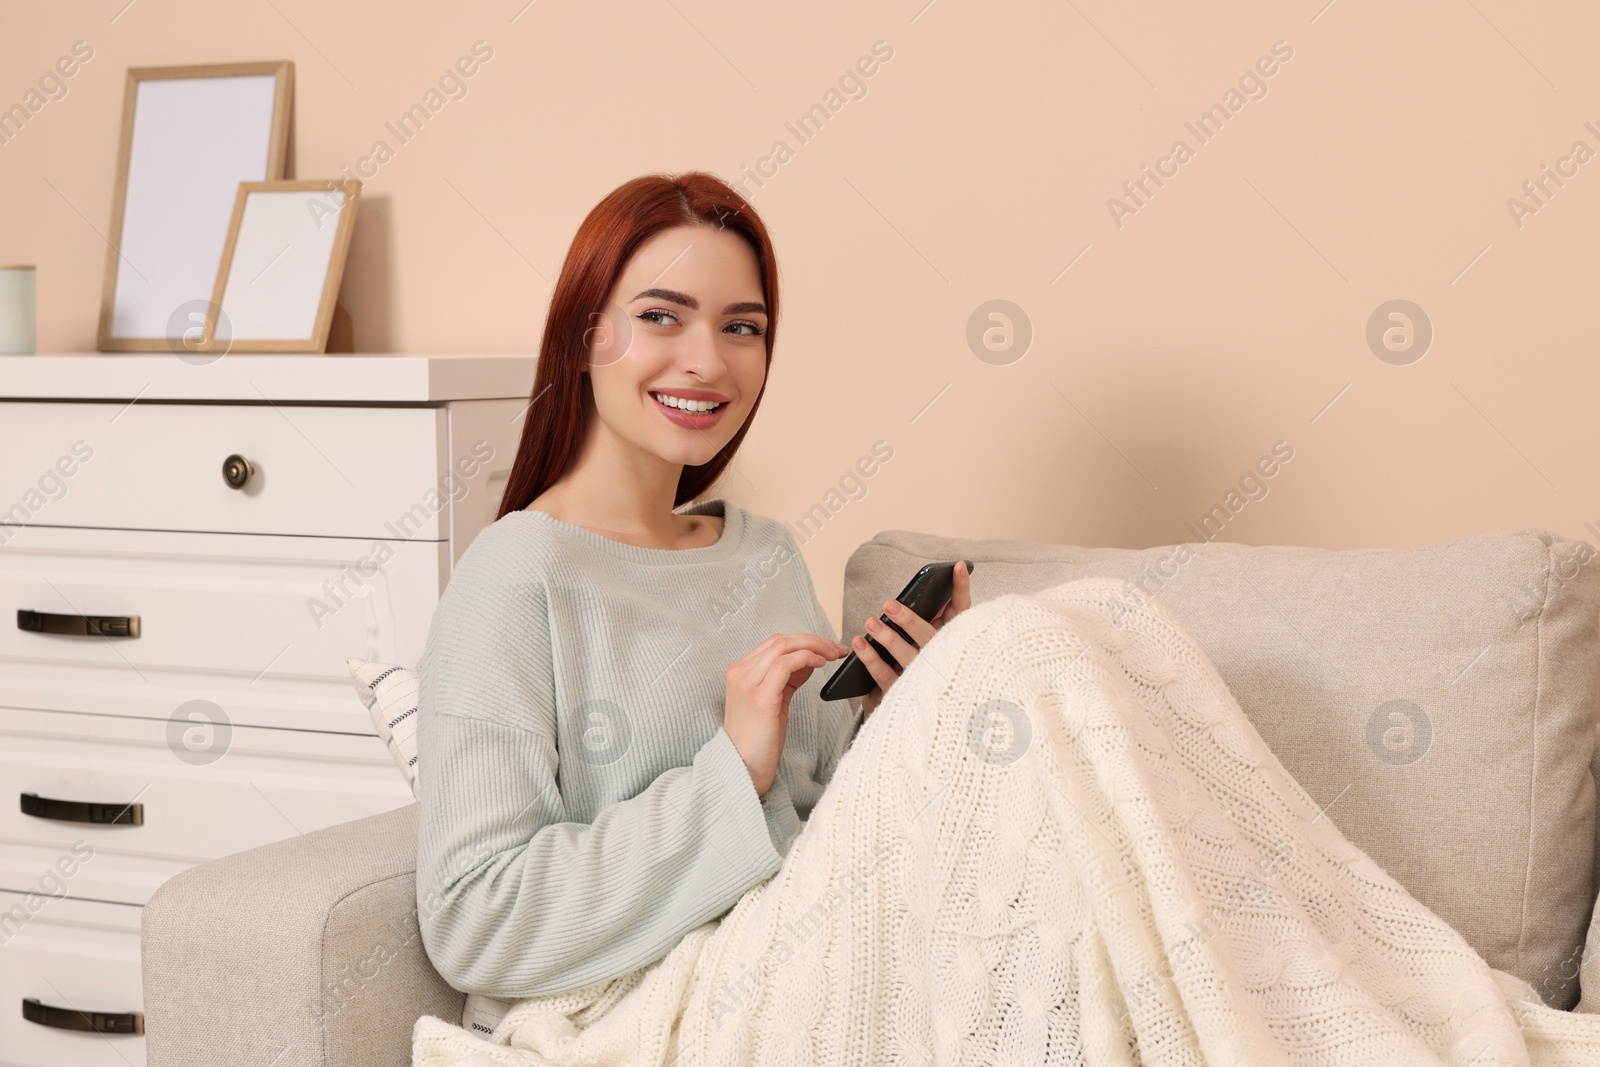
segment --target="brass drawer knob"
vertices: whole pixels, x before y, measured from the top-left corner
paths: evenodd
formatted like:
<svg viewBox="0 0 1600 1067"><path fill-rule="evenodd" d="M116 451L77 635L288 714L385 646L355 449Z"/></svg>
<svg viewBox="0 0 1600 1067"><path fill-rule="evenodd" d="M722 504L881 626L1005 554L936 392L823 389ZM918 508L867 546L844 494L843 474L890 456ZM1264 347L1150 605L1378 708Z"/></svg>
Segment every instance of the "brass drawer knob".
<svg viewBox="0 0 1600 1067"><path fill-rule="evenodd" d="M222 471L225 482L232 489L243 489L255 471L252 464L244 457L238 454L231 454L224 462Z"/></svg>

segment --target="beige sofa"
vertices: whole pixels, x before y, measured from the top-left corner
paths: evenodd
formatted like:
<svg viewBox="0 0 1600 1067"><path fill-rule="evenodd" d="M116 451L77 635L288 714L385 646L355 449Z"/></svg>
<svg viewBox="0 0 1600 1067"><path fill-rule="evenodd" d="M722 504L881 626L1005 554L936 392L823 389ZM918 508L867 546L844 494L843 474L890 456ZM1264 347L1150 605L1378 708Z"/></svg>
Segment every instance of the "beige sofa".
<svg viewBox="0 0 1600 1067"><path fill-rule="evenodd" d="M1095 549L888 531L859 546L847 565L842 618L852 631L923 562L961 557L975 560L974 599L1032 592L1078 577L1104 574L1137 582L1172 608L1194 632L1267 742L1346 834L1497 966L1525 978L1555 1007L1600 1011L1600 929L1590 932L1597 883L1596 684L1600 669L1600 559L1588 543L1528 530L1484 535L1414 550L1335 551L1213 543L1139 550ZM433 971L420 938L414 886L417 805L192 867L162 886L144 909L143 964L148 1060L151 1067L210 1067L223 1063L284 1067L400 1067L408 1062L411 1024L424 1013L459 1022L465 1000ZM1586 940L1591 942L1589 995L1578 1005Z"/></svg>

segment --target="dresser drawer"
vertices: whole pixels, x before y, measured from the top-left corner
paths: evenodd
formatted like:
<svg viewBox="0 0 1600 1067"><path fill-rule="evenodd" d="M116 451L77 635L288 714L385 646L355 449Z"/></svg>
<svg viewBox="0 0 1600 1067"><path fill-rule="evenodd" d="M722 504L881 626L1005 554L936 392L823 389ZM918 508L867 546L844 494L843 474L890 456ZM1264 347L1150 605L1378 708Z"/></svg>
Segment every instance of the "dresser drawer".
<svg viewBox="0 0 1600 1067"><path fill-rule="evenodd" d="M444 539L449 526L448 441L444 408L311 405L0 401L0 524L0 544L12 527L21 524L350 537ZM231 488L223 476L224 462L232 455L242 455L254 469L242 489Z"/></svg>
<svg viewBox="0 0 1600 1067"><path fill-rule="evenodd" d="M0 843L0 891L116 903L136 907L144 905L162 884L196 864L192 861L162 857L127 855L91 844L82 833L67 844L26 844L13 841ZM16 801L8 797L8 802L15 807Z"/></svg>
<svg viewBox="0 0 1600 1067"><path fill-rule="evenodd" d="M188 866L415 802L384 743L376 737L235 726L225 733L194 724L175 734L165 721L0 708L0 853L6 854L0 876L13 881L0 889L32 891L54 862L80 843L93 852L65 881L67 895L142 904L162 881ZM138 803L141 825L78 822L23 813L24 793L51 800L102 805L112 815Z"/></svg>
<svg viewBox="0 0 1600 1067"><path fill-rule="evenodd" d="M23 1018L23 1000L38 1000L42 1006L92 1013L143 1013L140 955L140 907L69 899L41 899L0 891L0 1041L0 1063L25 1067L142 1067L146 1062L145 1036L129 1034L104 1034L55 1028Z"/></svg>
<svg viewBox="0 0 1600 1067"><path fill-rule="evenodd" d="M357 539L248 536L28 527L17 530L0 553L0 671L16 670L12 680L45 676L58 696L93 688L103 698L125 692L131 700L179 700L155 711L164 718L191 695L219 699L217 693L236 693L253 704L276 683L336 685L358 711L345 660L352 656L416 666L425 650L427 633L446 576L448 548L446 542L381 542ZM138 620L138 637L36 632L19 623L19 611L64 616ZM130 709L109 702L68 708L122 715ZM22 703L14 691L0 693L0 702Z"/></svg>

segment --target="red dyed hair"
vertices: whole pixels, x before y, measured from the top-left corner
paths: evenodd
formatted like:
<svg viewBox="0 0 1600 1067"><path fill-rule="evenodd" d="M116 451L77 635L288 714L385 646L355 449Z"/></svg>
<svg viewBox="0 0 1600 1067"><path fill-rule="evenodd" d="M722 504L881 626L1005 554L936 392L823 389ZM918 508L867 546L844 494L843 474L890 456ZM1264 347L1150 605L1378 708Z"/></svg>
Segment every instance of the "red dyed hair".
<svg viewBox="0 0 1600 1067"><path fill-rule="evenodd" d="M755 251L769 322L765 335L766 362L769 371L779 312L777 266L767 231L757 213L739 193L713 175L693 170L679 175L644 175L617 187L593 208L576 233L554 289L539 352L532 397L518 449L496 519L523 508L563 476L576 460L594 410L592 384L582 370L588 355L588 332L633 253L657 232L683 225L706 225L739 233ZM675 506L695 500L716 481L740 446L764 395L765 380L747 418L732 439L707 463L683 468L675 494Z"/></svg>

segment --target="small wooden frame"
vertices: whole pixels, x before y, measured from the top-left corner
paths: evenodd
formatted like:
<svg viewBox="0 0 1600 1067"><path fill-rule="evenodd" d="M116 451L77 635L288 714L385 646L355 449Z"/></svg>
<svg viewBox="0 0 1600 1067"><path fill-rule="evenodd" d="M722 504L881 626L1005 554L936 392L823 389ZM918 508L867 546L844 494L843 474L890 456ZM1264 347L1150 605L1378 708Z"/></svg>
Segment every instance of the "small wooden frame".
<svg viewBox="0 0 1600 1067"><path fill-rule="evenodd" d="M228 210L240 182L279 179L285 174L294 66L288 61L128 69L97 343L99 351L184 351L213 282L228 226Z"/></svg>
<svg viewBox="0 0 1600 1067"><path fill-rule="evenodd" d="M203 339L195 351L261 353L325 353L363 186L359 179L241 182L206 318Z"/></svg>

